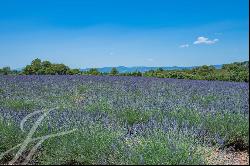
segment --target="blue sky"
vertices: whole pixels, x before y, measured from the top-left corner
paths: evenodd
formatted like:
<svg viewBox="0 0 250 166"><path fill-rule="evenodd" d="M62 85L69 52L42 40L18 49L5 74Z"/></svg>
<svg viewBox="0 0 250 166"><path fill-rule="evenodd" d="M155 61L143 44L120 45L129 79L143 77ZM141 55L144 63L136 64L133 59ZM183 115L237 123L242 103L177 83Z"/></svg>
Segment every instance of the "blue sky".
<svg viewBox="0 0 250 166"><path fill-rule="evenodd" d="M249 8L249 4L248 0L35 0L0 0L0 67L9 66L12 68L19 68L28 64L35 58L39 58L43 60L49 60L55 63L63 63L75 68L114 66L187 66L208 64L217 64L230 63L236 61L244 61L249 59Z"/></svg>

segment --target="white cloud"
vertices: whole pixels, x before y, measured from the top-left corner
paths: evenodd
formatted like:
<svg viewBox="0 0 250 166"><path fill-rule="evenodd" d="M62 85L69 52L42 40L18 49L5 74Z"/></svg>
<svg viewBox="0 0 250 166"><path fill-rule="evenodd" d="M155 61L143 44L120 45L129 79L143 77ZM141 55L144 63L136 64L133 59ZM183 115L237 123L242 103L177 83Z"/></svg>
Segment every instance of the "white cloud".
<svg viewBox="0 0 250 166"><path fill-rule="evenodd" d="M204 37L198 37L197 40L192 44L214 44L220 40L218 39L209 40L208 38Z"/></svg>
<svg viewBox="0 0 250 166"><path fill-rule="evenodd" d="M189 44L184 44L179 46L181 48L188 48L189 46Z"/></svg>

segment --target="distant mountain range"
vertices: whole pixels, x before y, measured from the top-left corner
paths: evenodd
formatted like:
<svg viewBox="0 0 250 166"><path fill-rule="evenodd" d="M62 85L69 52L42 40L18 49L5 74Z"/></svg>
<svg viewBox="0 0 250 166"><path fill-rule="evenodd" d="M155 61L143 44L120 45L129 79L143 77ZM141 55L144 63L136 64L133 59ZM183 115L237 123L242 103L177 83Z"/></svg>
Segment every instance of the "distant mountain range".
<svg viewBox="0 0 250 166"><path fill-rule="evenodd" d="M199 66L183 67L174 66L172 67L151 67L141 66L131 67L119 66L115 68L117 68L117 69L120 73L133 72L137 71L144 72L151 70L155 70L159 68L161 68L165 70L176 70L191 69ZM98 68L97 67L98 71L103 72L110 72L113 67L101 67L103 68ZM217 69L219 69L223 66L221 65L212 65ZM81 69L81 71L87 71L92 68L84 68L86 69Z"/></svg>
<svg viewBox="0 0 250 166"><path fill-rule="evenodd" d="M133 72L137 71L144 72L151 70L158 70L156 69L161 68L165 70L176 70L191 69L199 66L183 67L176 66L168 67L153 67L139 66L131 67L119 66L115 68L117 68L117 69L120 73ZM111 71L113 67L103 67L102 68L98 68L97 67L98 71L105 73L103 72L109 72ZM219 69L223 66L221 65L212 65L216 67L215 68ZM87 71L91 69L92 68L87 68L83 69L79 69L82 71ZM23 68L16 68L15 70L19 71L23 70Z"/></svg>

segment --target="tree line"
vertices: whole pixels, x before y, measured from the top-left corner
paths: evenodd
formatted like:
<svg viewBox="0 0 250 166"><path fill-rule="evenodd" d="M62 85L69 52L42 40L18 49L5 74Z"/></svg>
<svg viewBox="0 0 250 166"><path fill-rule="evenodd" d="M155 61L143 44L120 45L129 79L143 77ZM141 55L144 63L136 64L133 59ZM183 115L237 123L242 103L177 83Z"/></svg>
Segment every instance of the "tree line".
<svg viewBox="0 0 250 166"><path fill-rule="evenodd" d="M32 61L30 65L25 66L21 71L15 70L11 70L10 67L6 67L0 68L0 75L100 75L123 76L141 76L148 77L171 78L183 79L206 80L215 80L226 81L245 82L249 82L249 61L241 62L237 62L229 64L223 64L221 69L217 69L213 66L209 66L205 65L191 69L175 70L163 70L161 67L156 70L151 70L143 73L139 71L123 73L119 73L119 72L116 68L112 68L110 72L106 73L102 73L95 68L90 69L87 71L82 71L79 69L72 69L67 66L63 64L58 64L47 61L42 61L37 58Z"/></svg>
<svg viewBox="0 0 250 166"><path fill-rule="evenodd" d="M149 71L144 73L143 75L147 77L171 78L183 79L204 80L217 80L224 81L245 82L249 82L249 61L244 61L246 62L237 62L230 64L223 64L221 68L222 69L217 69L213 66L209 66L205 65L191 69L179 70L165 70L161 69L161 68L154 71L154 70Z"/></svg>

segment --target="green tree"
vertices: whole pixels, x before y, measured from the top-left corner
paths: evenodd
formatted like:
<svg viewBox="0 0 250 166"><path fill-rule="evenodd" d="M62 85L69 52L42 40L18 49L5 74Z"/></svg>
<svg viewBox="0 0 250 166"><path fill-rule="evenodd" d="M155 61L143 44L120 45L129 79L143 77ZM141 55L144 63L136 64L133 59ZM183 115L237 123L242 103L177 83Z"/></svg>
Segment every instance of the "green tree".
<svg viewBox="0 0 250 166"><path fill-rule="evenodd" d="M43 61L42 63L41 61L41 67L38 71L38 74L44 74L42 75L46 74L44 75L49 74L53 74L53 72L51 70L51 64L52 66L51 62L47 61Z"/></svg>
<svg viewBox="0 0 250 166"><path fill-rule="evenodd" d="M119 74L119 71L114 67L113 67L110 72L110 75L114 76Z"/></svg>
<svg viewBox="0 0 250 166"><path fill-rule="evenodd" d="M247 61L245 62L237 62L230 64L225 64L222 66L222 70L226 73L227 73L229 78L228 81L243 81L248 82L249 80L249 62Z"/></svg>
<svg viewBox="0 0 250 166"><path fill-rule="evenodd" d="M161 68L159 68L155 71L160 72L164 71L163 68L159 67Z"/></svg>
<svg viewBox="0 0 250 166"><path fill-rule="evenodd" d="M66 74L73 75L81 74L81 71L78 69L71 69L69 70L68 70Z"/></svg>
<svg viewBox="0 0 250 166"><path fill-rule="evenodd" d="M10 67L3 67L0 71L0 73L4 75L8 75L11 74L11 70Z"/></svg>
<svg viewBox="0 0 250 166"><path fill-rule="evenodd" d="M134 71L136 72L132 72L131 75L134 76L142 76L142 73L139 71Z"/></svg>
<svg viewBox="0 0 250 166"><path fill-rule="evenodd" d="M31 64L31 66L33 73L37 74L40 72L38 71L42 69L42 61L39 59L37 58L33 60Z"/></svg>
<svg viewBox="0 0 250 166"><path fill-rule="evenodd" d="M93 68L91 68L87 73L91 75L101 75L101 73L97 70L99 69Z"/></svg>
<svg viewBox="0 0 250 166"><path fill-rule="evenodd" d="M27 65L23 70L23 74L29 75L36 74L47 74L56 75L54 74L62 75L66 74L70 69L70 68L63 64L52 64L51 62L47 61L43 61L43 63L40 59L36 58L38 59L33 60L31 64L32 65Z"/></svg>
<svg viewBox="0 0 250 166"><path fill-rule="evenodd" d="M27 65L23 70L23 74L27 75L31 75L34 74L33 70L31 65Z"/></svg>
<svg viewBox="0 0 250 166"><path fill-rule="evenodd" d="M43 61L41 64L43 68L47 68L51 66L52 65L51 62L47 61Z"/></svg>
<svg viewBox="0 0 250 166"><path fill-rule="evenodd" d="M61 75L65 75L69 69L70 68L63 64L54 64L52 65L51 66L52 70L54 73L55 74Z"/></svg>
<svg viewBox="0 0 250 166"><path fill-rule="evenodd" d="M23 73L29 75L35 74L39 74L40 71L38 71L42 69L42 64L40 63L42 63L40 59L36 58L38 59L34 59L31 64L32 65L28 65L23 69Z"/></svg>

